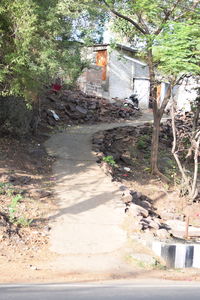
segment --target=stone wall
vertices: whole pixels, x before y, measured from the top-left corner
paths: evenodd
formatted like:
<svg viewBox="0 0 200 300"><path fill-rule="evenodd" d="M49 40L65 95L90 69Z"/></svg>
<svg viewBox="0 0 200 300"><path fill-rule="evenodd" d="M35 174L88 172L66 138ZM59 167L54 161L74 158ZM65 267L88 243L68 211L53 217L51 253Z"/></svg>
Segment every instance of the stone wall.
<svg viewBox="0 0 200 300"><path fill-rule="evenodd" d="M102 77L102 68L97 66L93 66L89 69L85 69L83 73L79 78L78 81L78 85L82 91L88 94L101 97L103 96L102 85L102 80L101 75Z"/></svg>

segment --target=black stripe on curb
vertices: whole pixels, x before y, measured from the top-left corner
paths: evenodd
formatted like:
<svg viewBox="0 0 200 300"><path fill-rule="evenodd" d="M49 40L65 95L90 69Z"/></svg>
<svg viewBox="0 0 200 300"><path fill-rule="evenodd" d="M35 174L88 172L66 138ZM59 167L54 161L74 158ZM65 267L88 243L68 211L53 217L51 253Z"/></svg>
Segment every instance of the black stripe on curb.
<svg viewBox="0 0 200 300"><path fill-rule="evenodd" d="M167 267L172 268L174 268L175 264L176 247L175 245L163 245L161 249L161 256L166 262Z"/></svg>
<svg viewBox="0 0 200 300"><path fill-rule="evenodd" d="M200 245L199 243L193 244L185 244L181 243L173 244L169 244L161 242L156 241L151 243L151 245L147 244L146 245L150 247L156 255L162 257L166 263L167 268L191 268L191 267L200 269Z"/></svg>
<svg viewBox="0 0 200 300"><path fill-rule="evenodd" d="M185 267L188 268L192 267L193 265L193 260L194 250L194 246L187 246L186 248L185 263Z"/></svg>

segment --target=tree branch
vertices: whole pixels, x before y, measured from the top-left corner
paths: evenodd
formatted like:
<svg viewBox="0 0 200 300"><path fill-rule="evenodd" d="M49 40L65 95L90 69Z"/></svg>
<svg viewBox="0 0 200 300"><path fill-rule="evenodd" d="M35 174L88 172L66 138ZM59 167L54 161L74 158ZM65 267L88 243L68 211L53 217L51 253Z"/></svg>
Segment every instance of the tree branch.
<svg viewBox="0 0 200 300"><path fill-rule="evenodd" d="M174 21L176 21L183 17L185 17L183 16L189 12L194 12L194 11L197 7L199 3L199 0L194 0L193 2L193 6L192 4L191 9L189 9L183 13L179 16L176 17L178 18L174 18Z"/></svg>
<svg viewBox="0 0 200 300"><path fill-rule="evenodd" d="M145 35L148 34L143 28L138 25L140 24L138 24L133 20L127 16L124 15L120 13L114 9L110 7L110 5L105 1L107 0L103 0L104 4L108 7L111 12L118 17L123 19L127 21L132 24L135 28L143 34Z"/></svg>
<svg viewBox="0 0 200 300"><path fill-rule="evenodd" d="M174 5L172 9L166 13L165 17L160 27L156 30L154 34L157 35L162 31L163 26L169 19L173 12L177 6L178 4L181 0L177 0L177 1Z"/></svg>
<svg viewBox="0 0 200 300"><path fill-rule="evenodd" d="M196 140L195 145L194 162L194 173L192 185L191 196L191 197L193 201L196 197L198 193L197 186L198 167L198 158L199 154L200 140L200 130L199 130L195 137Z"/></svg>
<svg viewBox="0 0 200 300"><path fill-rule="evenodd" d="M172 153L175 159L183 179L185 185L188 185L187 188L188 189L189 189L188 181L189 181L185 173L179 158L177 154L176 148L177 146L176 128L175 122L174 109L174 102L171 107L171 114L172 124L173 140Z"/></svg>
<svg viewBox="0 0 200 300"><path fill-rule="evenodd" d="M140 22L141 22L145 29L147 34L151 33L150 32L148 27L145 23L143 19L141 13L139 16L137 13L137 16Z"/></svg>

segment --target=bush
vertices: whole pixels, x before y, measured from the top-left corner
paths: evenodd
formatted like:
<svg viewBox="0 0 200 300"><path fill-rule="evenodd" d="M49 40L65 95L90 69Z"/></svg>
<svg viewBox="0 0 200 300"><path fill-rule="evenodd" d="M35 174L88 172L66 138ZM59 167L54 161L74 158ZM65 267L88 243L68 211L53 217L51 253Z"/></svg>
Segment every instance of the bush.
<svg viewBox="0 0 200 300"><path fill-rule="evenodd" d="M141 150L145 150L147 149L150 144L151 146L151 137L148 135L144 135L140 137L139 138L136 144L137 149Z"/></svg>
<svg viewBox="0 0 200 300"><path fill-rule="evenodd" d="M15 135L23 135L27 134L30 130L31 122L33 114L31 110L28 110L28 109L25 102L22 98L17 98L12 96L6 97L1 97L0 95L0 131L2 132L11 133Z"/></svg>

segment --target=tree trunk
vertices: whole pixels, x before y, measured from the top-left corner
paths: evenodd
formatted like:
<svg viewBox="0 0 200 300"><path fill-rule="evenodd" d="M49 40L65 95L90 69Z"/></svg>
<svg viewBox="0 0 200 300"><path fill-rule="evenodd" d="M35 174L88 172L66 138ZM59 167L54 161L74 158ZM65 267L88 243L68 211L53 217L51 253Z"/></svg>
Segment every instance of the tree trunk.
<svg viewBox="0 0 200 300"><path fill-rule="evenodd" d="M152 135L151 154L151 168L152 174L157 174L158 170L158 147L159 143L160 123L160 119L158 113L158 109L156 95L156 89L155 73L154 69L153 60L152 50L150 48L148 51L148 63L149 67L150 87L150 104L152 104L153 112L153 130Z"/></svg>
<svg viewBox="0 0 200 300"><path fill-rule="evenodd" d="M169 88L160 107L158 107L158 102L156 90L156 83L154 67L153 59L152 50L153 49L149 48L148 53L149 77L150 75L150 103L152 103L153 113L153 130L152 134L151 155L151 172L153 175L157 175L163 180L166 182L169 182L169 179L160 172L158 168L158 154L159 142L160 126L160 122L165 108L169 100L169 97L171 93L171 91Z"/></svg>
<svg viewBox="0 0 200 300"><path fill-rule="evenodd" d="M152 174L158 174L158 150L159 142L160 124L160 118L156 115L154 115L154 119L153 128L152 137L151 154L151 168Z"/></svg>
<svg viewBox="0 0 200 300"><path fill-rule="evenodd" d="M33 111L32 118L30 124L31 133L34 135L38 135L37 134L38 125L40 121L40 98L38 94L36 93L31 93L32 103L32 113Z"/></svg>

